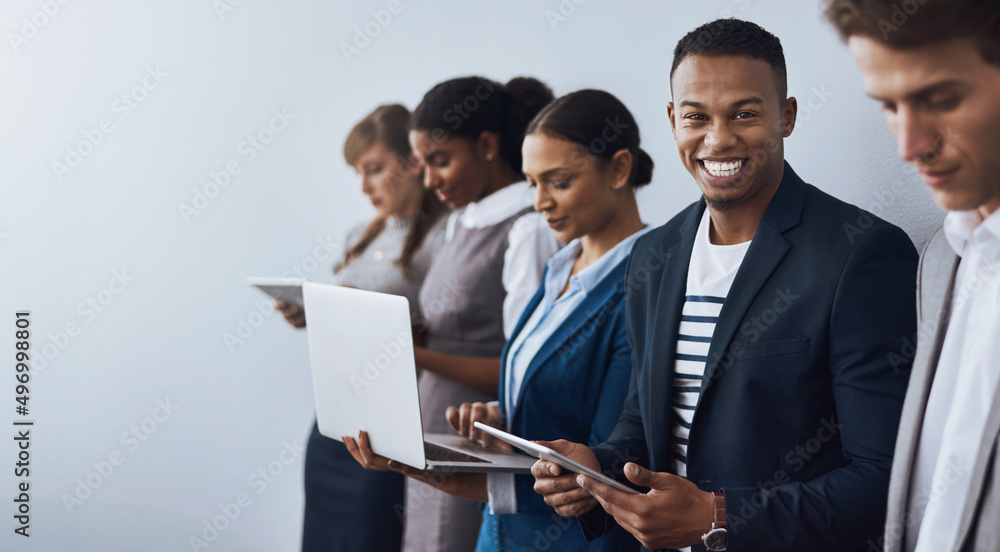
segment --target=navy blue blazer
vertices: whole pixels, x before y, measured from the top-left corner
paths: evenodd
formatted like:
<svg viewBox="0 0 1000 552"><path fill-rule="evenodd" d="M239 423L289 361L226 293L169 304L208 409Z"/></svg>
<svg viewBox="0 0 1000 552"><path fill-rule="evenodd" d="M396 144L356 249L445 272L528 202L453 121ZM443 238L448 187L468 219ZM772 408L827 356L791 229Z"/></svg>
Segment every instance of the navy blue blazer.
<svg viewBox="0 0 1000 552"><path fill-rule="evenodd" d="M628 389L631 371L631 351L626 334L624 280L627 261L623 260L591 291L570 317L563 321L530 362L512 413L504 412L513 433L531 440L550 440L563 439L593 445L603 442L611 433L619 417ZM515 482L519 514L501 516L504 530L518 541L528 545L537 540L536 530L544 531L560 526L557 514L533 489L534 478L529 474L515 476ZM570 520L567 532L554 542L553 550L638 550L638 542L620 528L588 547L582 532ZM511 345L543 298L545 276L543 285L528 304L502 353L499 402L503 411L505 403L507 359Z"/></svg>
<svg viewBox="0 0 1000 552"><path fill-rule="evenodd" d="M721 311L711 346L700 400L693 419L687 457L688 478L705 491L725 491L730 551L811 550L863 551L882 534L893 448L911 361L904 344L915 335L915 277L917 253L903 230L804 183L786 163L782 182L765 213ZM705 207L701 200L640 239L632 250L626 280L635 285L627 300L628 336L633 349L634 372L621 418L607 442L593 448L604 469L613 469L623 482L622 459L633 461L659 472L671 472L671 375L693 241ZM600 535L615 522L600 509L580 518L588 535Z"/></svg>

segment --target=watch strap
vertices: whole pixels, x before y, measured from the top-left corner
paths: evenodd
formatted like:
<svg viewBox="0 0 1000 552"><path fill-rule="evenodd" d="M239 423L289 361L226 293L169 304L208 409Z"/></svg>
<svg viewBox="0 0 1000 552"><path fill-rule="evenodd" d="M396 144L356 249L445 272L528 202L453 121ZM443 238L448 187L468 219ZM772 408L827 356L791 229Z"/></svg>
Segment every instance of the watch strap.
<svg viewBox="0 0 1000 552"><path fill-rule="evenodd" d="M726 505L724 491L713 491L715 508L714 511L714 516L713 523L715 528L727 528L726 515Z"/></svg>

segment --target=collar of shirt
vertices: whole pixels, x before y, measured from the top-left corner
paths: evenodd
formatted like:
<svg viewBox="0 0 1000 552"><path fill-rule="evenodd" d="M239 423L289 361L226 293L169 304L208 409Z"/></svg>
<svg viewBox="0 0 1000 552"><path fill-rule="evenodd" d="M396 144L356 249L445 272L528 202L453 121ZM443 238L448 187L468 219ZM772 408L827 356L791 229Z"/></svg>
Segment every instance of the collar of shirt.
<svg viewBox="0 0 1000 552"><path fill-rule="evenodd" d="M574 287L578 286L585 296L597 286L621 261L628 257L637 239L652 228L647 226L617 244L603 255L596 261L573 276L570 283L571 291L567 295L571 295ZM547 263L548 272L546 277L544 303L550 305L556 301L570 276L574 262L582 250L582 246L579 239L575 239L554 254Z"/></svg>
<svg viewBox="0 0 1000 552"><path fill-rule="evenodd" d="M977 211L951 211L945 216L944 227L945 237L954 251L962 258L966 255L968 246L974 247L988 263L997 262L1000 258L1000 210L993 213L984 220Z"/></svg>
<svg viewBox="0 0 1000 552"><path fill-rule="evenodd" d="M533 198L527 181L521 181L507 186L483 198L477 202L470 203L461 212L458 217L458 221L466 228L483 228L494 225L506 219L525 208L533 205Z"/></svg>

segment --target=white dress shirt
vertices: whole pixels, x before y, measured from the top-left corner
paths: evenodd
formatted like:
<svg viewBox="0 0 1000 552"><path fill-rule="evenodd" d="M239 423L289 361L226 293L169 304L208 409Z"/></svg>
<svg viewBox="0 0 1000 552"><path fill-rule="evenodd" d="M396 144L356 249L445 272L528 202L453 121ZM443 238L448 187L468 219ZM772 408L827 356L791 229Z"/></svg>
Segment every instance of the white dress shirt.
<svg viewBox="0 0 1000 552"><path fill-rule="evenodd" d="M926 408L911 484L910 509L914 523L906 531L906 551L924 552L953 550L957 547L958 530L967 498L980 490L971 488L971 471L981 450L988 413L998 405L992 404L1000 376L1000 231L1000 210L984 220L976 211L949 212L945 219L944 231L949 244L961 258L956 278L951 315Z"/></svg>
<svg viewBox="0 0 1000 552"><path fill-rule="evenodd" d="M505 337L509 338L525 307L539 287L546 260L559 248L560 244L541 213L533 212L519 217L508 232L508 247L504 255L504 262L501 276L506 295L503 306L503 324ZM461 224L466 228L483 228L497 224L524 209L533 205L533 197L528 183L523 181L507 186L451 214L447 223L445 239L450 242L456 224Z"/></svg>

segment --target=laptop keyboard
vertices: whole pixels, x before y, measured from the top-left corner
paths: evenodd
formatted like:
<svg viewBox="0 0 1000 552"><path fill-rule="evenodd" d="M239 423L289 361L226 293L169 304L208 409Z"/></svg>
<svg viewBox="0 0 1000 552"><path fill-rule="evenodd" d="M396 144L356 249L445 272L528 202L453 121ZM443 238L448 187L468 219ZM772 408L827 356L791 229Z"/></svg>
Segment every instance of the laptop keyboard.
<svg viewBox="0 0 1000 552"><path fill-rule="evenodd" d="M450 462L488 463L492 462L445 448L425 441L424 444L425 454L427 461Z"/></svg>

